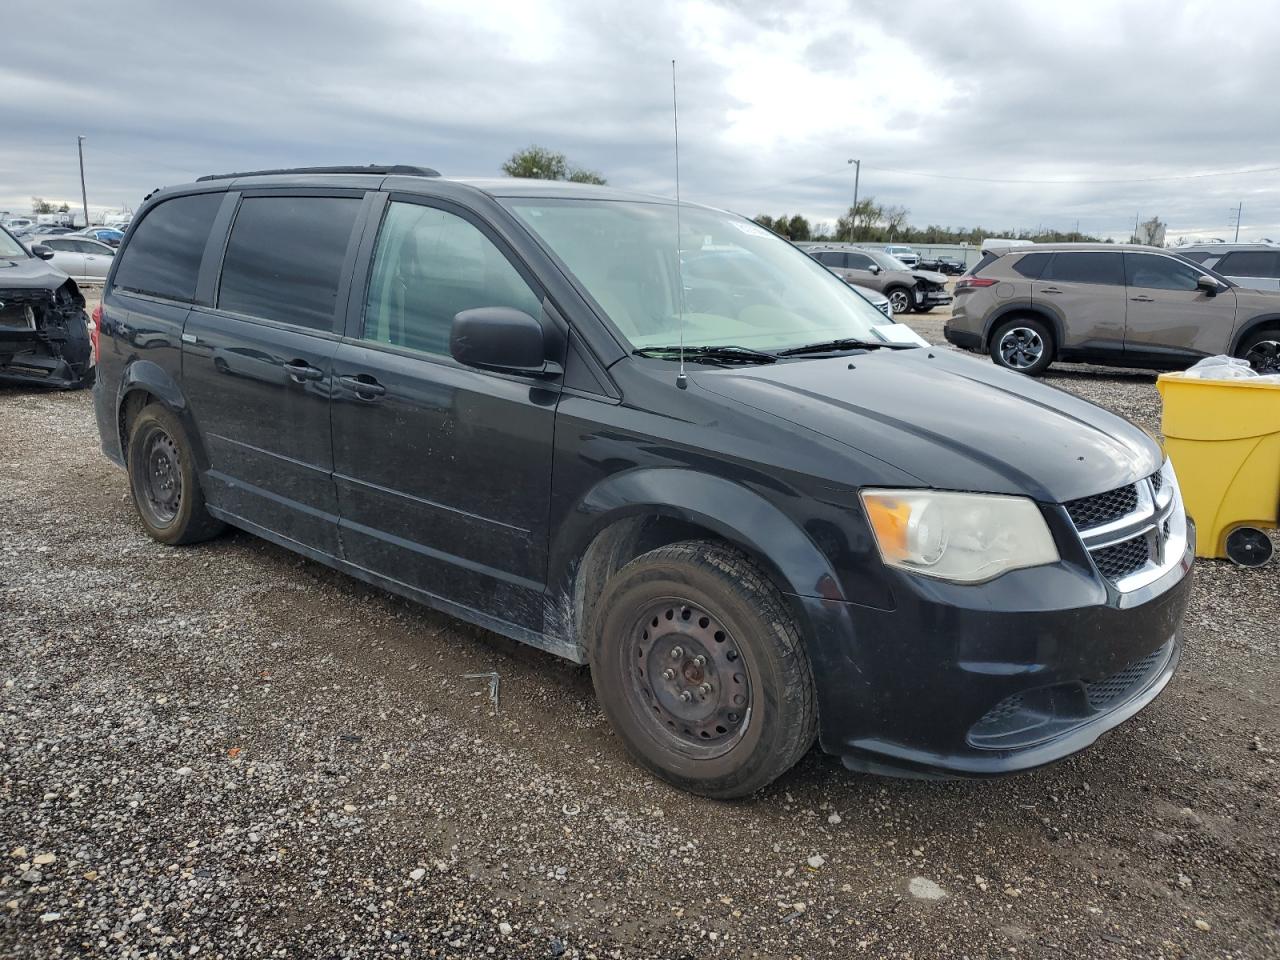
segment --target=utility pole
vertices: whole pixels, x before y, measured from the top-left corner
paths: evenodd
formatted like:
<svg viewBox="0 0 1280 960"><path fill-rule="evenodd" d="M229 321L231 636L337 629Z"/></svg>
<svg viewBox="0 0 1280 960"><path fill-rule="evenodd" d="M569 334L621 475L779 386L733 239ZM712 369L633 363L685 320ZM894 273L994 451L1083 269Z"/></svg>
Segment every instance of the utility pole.
<svg viewBox="0 0 1280 960"><path fill-rule="evenodd" d="M858 200L860 173L860 159L849 159L847 163L855 165L855 182L853 198L853 206L850 218L850 243L854 242L854 227L856 219Z"/></svg>
<svg viewBox="0 0 1280 960"><path fill-rule="evenodd" d="M87 228L90 225L87 202L87 193L85 183L83 148L83 142L85 138L82 134L77 137L78 144L80 175L82 190L82 202L85 221L83 225Z"/></svg>
<svg viewBox="0 0 1280 960"><path fill-rule="evenodd" d="M1239 236L1242 214L1242 200L1238 205L1235 221L1235 233L1234 242L1239 242Z"/></svg>

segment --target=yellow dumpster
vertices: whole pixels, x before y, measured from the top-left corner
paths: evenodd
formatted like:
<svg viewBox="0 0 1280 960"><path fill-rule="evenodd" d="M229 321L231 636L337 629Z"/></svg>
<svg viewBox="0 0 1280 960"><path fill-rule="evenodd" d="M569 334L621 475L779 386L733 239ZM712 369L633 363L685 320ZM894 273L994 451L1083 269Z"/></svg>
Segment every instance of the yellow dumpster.
<svg viewBox="0 0 1280 960"><path fill-rule="evenodd" d="M1276 528L1280 509L1280 383L1255 383L1248 379L1226 380L1196 379L1166 373L1158 378L1157 387L1163 399L1162 429L1166 452L1175 468L1187 511L1197 524L1197 556L1227 558L1248 566L1259 566L1270 558L1273 546L1262 528Z"/></svg>

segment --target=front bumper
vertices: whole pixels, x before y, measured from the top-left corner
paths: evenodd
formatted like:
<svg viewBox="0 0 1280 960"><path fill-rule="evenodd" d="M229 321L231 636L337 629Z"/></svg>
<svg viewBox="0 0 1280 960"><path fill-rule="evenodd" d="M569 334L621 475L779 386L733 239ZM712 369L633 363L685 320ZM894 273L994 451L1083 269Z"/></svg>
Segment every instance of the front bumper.
<svg viewBox="0 0 1280 960"><path fill-rule="evenodd" d="M933 291L925 291L917 287L915 293L915 297L917 305L931 307L944 306L952 303L953 298L951 294L947 293L945 289Z"/></svg>
<svg viewBox="0 0 1280 960"><path fill-rule="evenodd" d="M1169 573L1147 586L1123 595L1087 570L1068 563L1013 572L975 588L905 576L892 611L819 599L801 599L813 636L814 674L819 688L820 745L852 769L903 777L987 777L1034 769L1080 751L1148 705L1166 687L1176 668L1181 648L1180 625L1190 589L1194 534L1190 529L1185 556Z"/></svg>

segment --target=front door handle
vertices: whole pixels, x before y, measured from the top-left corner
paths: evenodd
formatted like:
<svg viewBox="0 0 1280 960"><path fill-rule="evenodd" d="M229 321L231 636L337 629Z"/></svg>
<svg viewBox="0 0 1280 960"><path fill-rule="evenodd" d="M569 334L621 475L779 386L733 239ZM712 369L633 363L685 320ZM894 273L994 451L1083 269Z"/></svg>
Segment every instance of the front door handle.
<svg viewBox="0 0 1280 960"><path fill-rule="evenodd" d="M311 365L307 361L300 359L294 359L284 364L284 368L290 377L296 382L301 383L307 381L313 381L322 379L324 375L323 371Z"/></svg>
<svg viewBox="0 0 1280 960"><path fill-rule="evenodd" d="M1147 303L1154 302L1154 298L1143 295L1139 296L1129 298L1133 302Z"/></svg>
<svg viewBox="0 0 1280 960"><path fill-rule="evenodd" d="M342 384L356 394L360 399L372 401L386 394L386 388L366 373L354 376L343 376L338 379Z"/></svg>
<svg viewBox="0 0 1280 960"><path fill-rule="evenodd" d="M1047 294L1060 294L1062 291L1058 288L1050 287L1045 288L1041 288L1040 293Z"/></svg>

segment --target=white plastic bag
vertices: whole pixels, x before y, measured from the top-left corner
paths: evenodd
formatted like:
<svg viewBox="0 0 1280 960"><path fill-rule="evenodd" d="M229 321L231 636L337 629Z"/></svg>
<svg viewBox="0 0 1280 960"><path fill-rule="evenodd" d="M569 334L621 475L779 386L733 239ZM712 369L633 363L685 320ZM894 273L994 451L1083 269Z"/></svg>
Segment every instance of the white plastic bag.
<svg viewBox="0 0 1280 960"><path fill-rule="evenodd" d="M1247 360L1224 355L1218 355L1202 359L1185 371L1173 375L1193 379L1220 380L1245 379L1253 379L1259 376L1252 368Z"/></svg>

